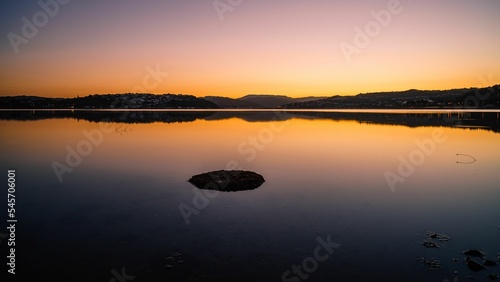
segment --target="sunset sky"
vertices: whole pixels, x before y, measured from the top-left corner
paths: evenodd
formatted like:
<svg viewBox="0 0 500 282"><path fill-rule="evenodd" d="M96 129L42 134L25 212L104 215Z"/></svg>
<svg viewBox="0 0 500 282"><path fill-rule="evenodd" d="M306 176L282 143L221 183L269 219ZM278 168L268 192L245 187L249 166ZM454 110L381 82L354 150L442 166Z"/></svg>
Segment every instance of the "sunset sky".
<svg viewBox="0 0 500 282"><path fill-rule="evenodd" d="M98 93L123 93L141 89L150 93L169 93L239 97L249 94L281 94L295 97L345 95L378 91L416 89L442 89L487 86L500 83L500 0L400 0L367 0L352 1L328 0L179 0L175 1L157 0L40 0L48 4L49 16L36 0L2 0L0 6L0 26L2 37L0 44L0 95L34 95L52 97L72 97ZM357 28L371 34L362 45L356 44ZM383 11L381 15L391 14L382 24L376 22L373 13ZM347 56L340 46L356 47L358 52Z"/></svg>

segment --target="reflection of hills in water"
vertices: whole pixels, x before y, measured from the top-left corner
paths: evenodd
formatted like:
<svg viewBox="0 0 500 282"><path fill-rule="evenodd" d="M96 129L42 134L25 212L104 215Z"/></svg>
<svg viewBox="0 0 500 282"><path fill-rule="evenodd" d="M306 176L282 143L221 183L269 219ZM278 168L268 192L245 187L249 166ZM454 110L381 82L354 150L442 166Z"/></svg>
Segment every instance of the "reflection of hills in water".
<svg viewBox="0 0 500 282"><path fill-rule="evenodd" d="M131 123L147 123L162 122L166 123L185 122L191 122L199 119L203 119L214 113L208 112L195 111L185 112L155 111L98 111L76 110L59 110L55 111L49 110L28 110L26 111L0 111L0 120L18 120L25 121L47 119L66 119L86 120L92 122L100 122Z"/></svg>
<svg viewBox="0 0 500 282"><path fill-rule="evenodd" d="M344 121L356 121L360 123L369 123L387 125L398 125L411 127L428 126L461 127L461 128L490 130L496 132L500 132L500 112L404 112L333 112L311 111L100 111L70 110L64 111L29 110L25 111L0 111L0 120L17 120L24 121L48 119L61 119L65 118L98 122L135 123L147 123L160 122L165 123L192 122L198 119L207 120L221 120L237 118L250 122L268 122L280 120L297 119Z"/></svg>

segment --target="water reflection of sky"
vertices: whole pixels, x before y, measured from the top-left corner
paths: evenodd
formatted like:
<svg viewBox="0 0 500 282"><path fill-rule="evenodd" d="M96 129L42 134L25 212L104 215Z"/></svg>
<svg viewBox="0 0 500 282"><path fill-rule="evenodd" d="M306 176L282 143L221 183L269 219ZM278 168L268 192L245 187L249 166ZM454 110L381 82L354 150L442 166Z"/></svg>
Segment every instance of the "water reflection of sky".
<svg viewBox="0 0 500 282"><path fill-rule="evenodd" d="M286 121L250 122L237 118L220 120L198 120L188 123L112 124L123 129L103 134L103 138L71 173L64 174L64 181L59 183L51 165L55 161L64 164L68 146L74 149L86 138L82 131L97 132L100 124L81 120L1 121L2 167L17 169L20 225L19 250L21 273L41 273L57 276L85 269L82 277L108 281L111 269L125 267L141 281L160 279L218 279L222 281L253 279L279 280L282 273L311 254L317 244L316 237L329 235L342 246L311 275L311 281L337 280L434 281L450 280L456 269L465 277L468 272L463 263L453 264L452 258L462 258L460 252L467 248L481 248L492 254L499 252L498 228L500 189L499 165L500 161L500 135L491 131L444 127L411 127L340 121L292 118ZM194 174L225 168L230 160L244 168L264 175L266 181L258 190L220 194L186 224L178 209L180 203L192 205L195 188L186 181ZM386 171L397 172L401 157L406 158L418 148L414 141L430 139L435 130L441 130L446 137L412 174L392 192L383 176ZM452 241L439 250L428 250L418 244L428 229L451 235ZM418 255L442 259L444 271L438 273L427 270L414 259ZM169 272L163 270L165 256L176 250L184 254L184 264ZM461 158L455 154L472 155L478 161L469 165L455 163ZM252 136L256 137L257 148L249 141Z"/></svg>

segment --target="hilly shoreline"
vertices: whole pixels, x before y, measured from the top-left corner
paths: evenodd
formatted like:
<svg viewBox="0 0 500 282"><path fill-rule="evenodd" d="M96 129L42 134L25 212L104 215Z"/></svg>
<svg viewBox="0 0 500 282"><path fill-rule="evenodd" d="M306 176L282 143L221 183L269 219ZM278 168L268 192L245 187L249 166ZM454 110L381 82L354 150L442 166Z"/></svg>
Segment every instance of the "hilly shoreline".
<svg viewBox="0 0 500 282"><path fill-rule="evenodd" d="M410 109L500 109L500 84L490 87L443 90L418 90L414 89L405 91L391 92L364 93L352 96L310 97L294 98L283 95L264 95L252 94L239 98L232 98L217 96L196 97L192 95L176 94L141 94L135 93L113 94L95 94L83 97L67 98L52 98L33 96L12 96L0 97L0 109L277 109Z"/></svg>

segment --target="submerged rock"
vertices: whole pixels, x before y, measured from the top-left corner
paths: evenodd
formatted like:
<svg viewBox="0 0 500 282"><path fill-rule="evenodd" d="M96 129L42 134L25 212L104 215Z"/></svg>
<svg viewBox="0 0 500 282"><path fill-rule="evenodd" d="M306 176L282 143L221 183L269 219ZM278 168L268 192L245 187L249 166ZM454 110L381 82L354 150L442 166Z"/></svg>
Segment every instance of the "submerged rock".
<svg viewBox="0 0 500 282"><path fill-rule="evenodd" d="M426 265L429 269L433 270L437 270L441 269L441 264L439 260L433 259L427 259L422 257L418 257L417 260L417 261L421 262Z"/></svg>
<svg viewBox="0 0 500 282"><path fill-rule="evenodd" d="M427 248L439 248L439 245L436 243L432 241L428 240L427 240L423 242L422 241L422 245Z"/></svg>
<svg viewBox="0 0 500 282"><path fill-rule="evenodd" d="M438 233L432 231L428 231L427 234L427 236L431 239L438 239L438 240L443 242L445 241L449 241L450 237L446 235Z"/></svg>
<svg viewBox="0 0 500 282"><path fill-rule="evenodd" d="M177 264L181 264L183 263L182 256L180 253L176 253L166 258L167 263L164 268L164 269L168 270L174 268L173 264L175 263Z"/></svg>
<svg viewBox="0 0 500 282"><path fill-rule="evenodd" d="M481 264L475 261L468 256L465 260L467 265L469 268L471 270L475 272L482 271L480 270L484 270L488 269Z"/></svg>
<svg viewBox="0 0 500 282"><path fill-rule="evenodd" d="M232 171L220 170L196 175L192 177L188 181L195 186L201 189L222 191L226 192L252 190L261 186L265 181L261 175L254 172L237 170Z"/></svg>

